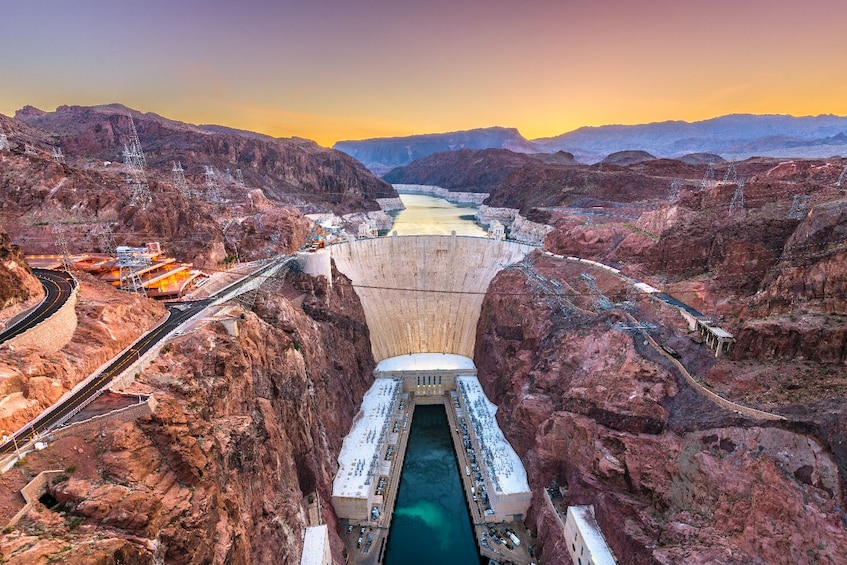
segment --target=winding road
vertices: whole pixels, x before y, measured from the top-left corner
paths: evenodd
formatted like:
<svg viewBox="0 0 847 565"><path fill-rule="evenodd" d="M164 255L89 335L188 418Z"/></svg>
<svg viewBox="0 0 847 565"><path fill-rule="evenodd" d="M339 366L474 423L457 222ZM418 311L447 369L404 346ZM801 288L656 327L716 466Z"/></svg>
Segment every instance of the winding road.
<svg viewBox="0 0 847 565"><path fill-rule="evenodd" d="M33 273L40 281L46 293L45 299L20 321L0 333L0 345L31 329L57 312L69 298L76 287L77 283L73 276L64 271L53 271L45 269L33 269Z"/></svg>

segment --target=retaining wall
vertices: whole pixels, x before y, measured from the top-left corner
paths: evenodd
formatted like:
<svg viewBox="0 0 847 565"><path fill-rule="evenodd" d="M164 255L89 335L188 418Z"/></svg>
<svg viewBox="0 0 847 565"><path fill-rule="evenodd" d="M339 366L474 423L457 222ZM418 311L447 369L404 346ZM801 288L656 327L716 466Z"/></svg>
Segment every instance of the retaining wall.
<svg viewBox="0 0 847 565"><path fill-rule="evenodd" d="M72 435L86 434L93 435L97 433L104 427L104 423L109 422L111 423L118 422L122 423L133 422L141 418L149 416L155 413L157 402L153 395L149 395L146 400L134 405L118 409L78 422L57 429L50 432L54 439Z"/></svg>
<svg viewBox="0 0 847 565"><path fill-rule="evenodd" d="M39 473L35 478L20 490L25 502L24 507L18 512L15 515L6 526L6 528L12 528L32 507L45 492L50 480L65 472L61 470L52 470Z"/></svg>
<svg viewBox="0 0 847 565"><path fill-rule="evenodd" d="M62 349L72 338L78 323L75 307L77 303L79 289L77 285L64 305L54 314L34 327L6 342L10 347L25 347L38 349L45 352L56 352Z"/></svg>

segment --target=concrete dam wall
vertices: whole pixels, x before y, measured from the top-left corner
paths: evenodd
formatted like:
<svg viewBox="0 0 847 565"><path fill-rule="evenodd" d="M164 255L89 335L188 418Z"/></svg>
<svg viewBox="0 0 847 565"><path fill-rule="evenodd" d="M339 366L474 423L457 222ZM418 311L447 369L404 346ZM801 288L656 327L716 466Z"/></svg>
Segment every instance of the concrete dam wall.
<svg viewBox="0 0 847 565"><path fill-rule="evenodd" d="M496 273L505 267L521 260L534 248L528 245L482 238L449 236L396 236L376 239L366 239L330 246L330 253L339 271L351 279L363 306L370 333L372 349L376 361L412 353L450 353L473 358L477 324L485 292Z"/></svg>

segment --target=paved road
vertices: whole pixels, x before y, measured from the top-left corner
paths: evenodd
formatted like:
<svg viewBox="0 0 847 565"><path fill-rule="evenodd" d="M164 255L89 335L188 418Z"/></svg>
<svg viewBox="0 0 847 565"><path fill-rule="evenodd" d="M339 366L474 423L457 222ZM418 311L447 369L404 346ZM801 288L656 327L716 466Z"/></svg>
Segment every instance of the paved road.
<svg viewBox="0 0 847 565"><path fill-rule="evenodd" d="M170 312L167 320L143 336L121 355L113 360L107 367L61 403L42 413L39 417L22 428L15 435L17 441L26 441L50 430L59 422L73 414L87 404L87 402L97 395L128 367L136 361L174 329L185 321L205 308L211 303L210 299L189 303L182 303L168 307ZM14 451L13 442L8 441L0 447L0 456Z"/></svg>
<svg viewBox="0 0 847 565"><path fill-rule="evenodd" d="M0 334L0 345L5 342L31 329L58 311L65 303L71 295L77 284L71 275L64 271L54 271L43 269L33 269L33 273L40 281L45 290L46 298L24 318Z"/></svg>
<svg viewBox="0 0 847 565"><path fill-rule="evenodd" d="M231 293L240 286L248 283L254 279L262 276L275 265L276 261L271 261L268 265L210 297L200 301L175 303L168 306L169 316L167 320L140 338L122 354L116 358L102 371L86 381L84 385L67 398L46 410L37 418L16 432L14 436L18 446L52 429L77 412L95 398L117 377L174 329L213 303L218 296ZM5 455L12 452L16 449L14 441L10 440L0 446L0 455ZM283 264L290 261L291 257L282 259ZM44 303L53 301L49 299Z"/></svg>

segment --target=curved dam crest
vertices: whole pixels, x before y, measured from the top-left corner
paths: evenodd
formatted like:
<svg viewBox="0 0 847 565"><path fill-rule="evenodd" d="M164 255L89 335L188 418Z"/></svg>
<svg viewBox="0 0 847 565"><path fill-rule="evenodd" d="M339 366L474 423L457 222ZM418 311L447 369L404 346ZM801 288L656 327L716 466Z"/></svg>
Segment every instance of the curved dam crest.
<svg viewBox="0 0 847 565"><path fill-rule="evenodd" d="M331 246L329 252L339 271L350 278L361 301L369 330L373 354L376 362L392 357L417 353L449 353L473 358L477 326L485 293L493 277L502 269L521 260L535 248L526 244L476 237L428 236L398 236L359 240Z"/></svg>

